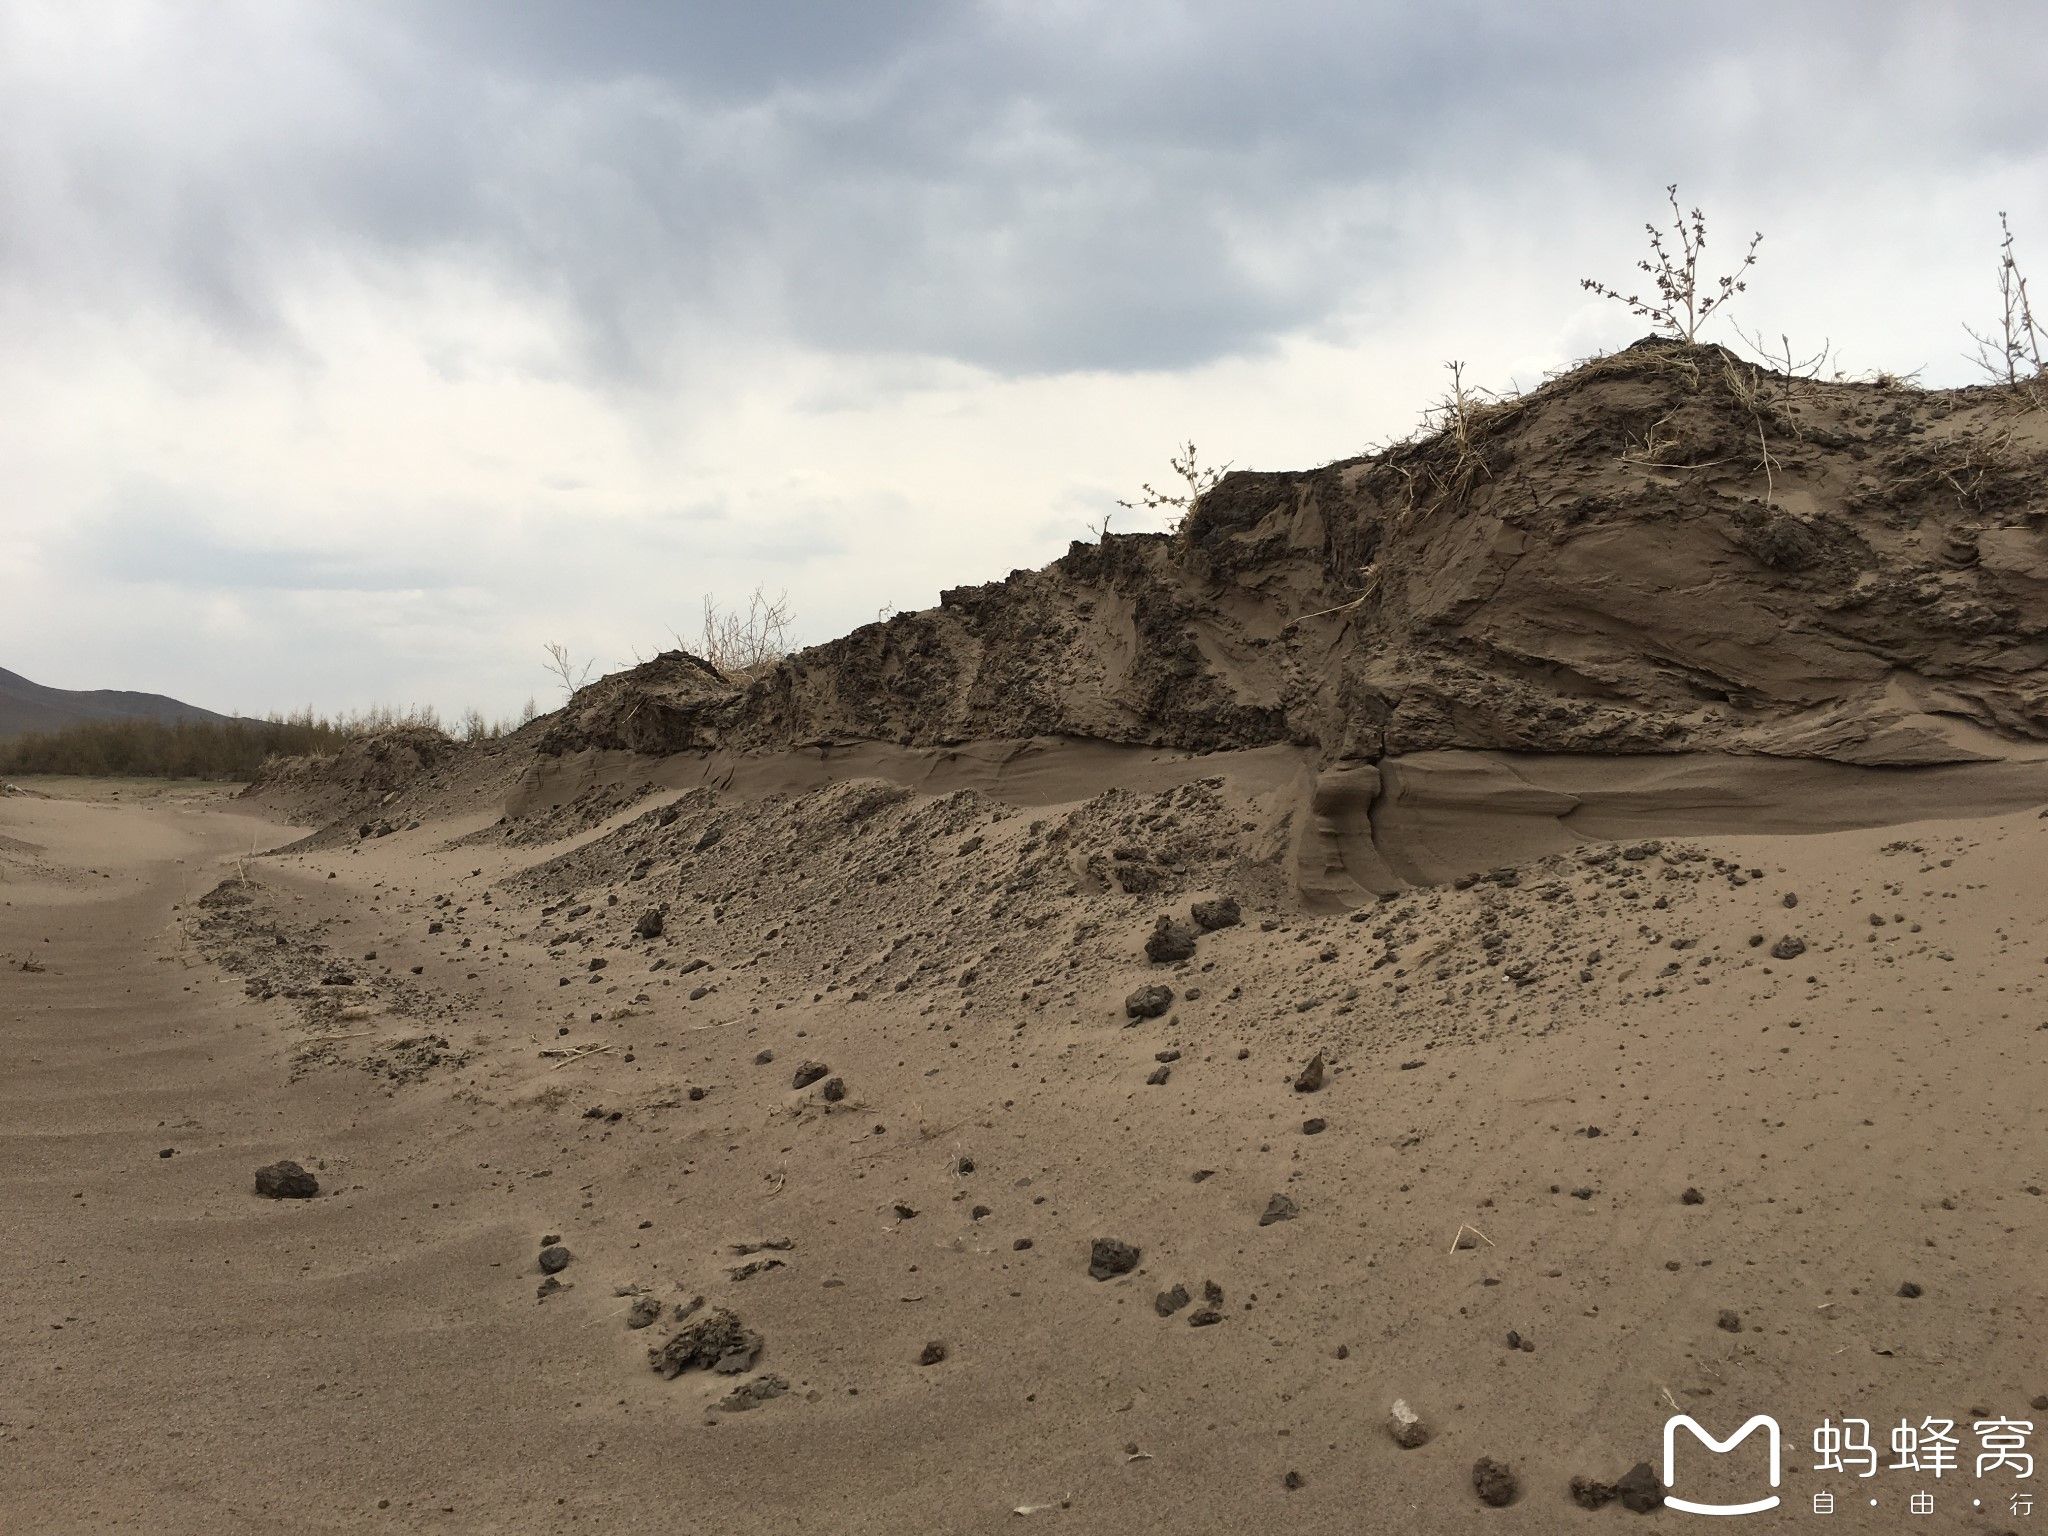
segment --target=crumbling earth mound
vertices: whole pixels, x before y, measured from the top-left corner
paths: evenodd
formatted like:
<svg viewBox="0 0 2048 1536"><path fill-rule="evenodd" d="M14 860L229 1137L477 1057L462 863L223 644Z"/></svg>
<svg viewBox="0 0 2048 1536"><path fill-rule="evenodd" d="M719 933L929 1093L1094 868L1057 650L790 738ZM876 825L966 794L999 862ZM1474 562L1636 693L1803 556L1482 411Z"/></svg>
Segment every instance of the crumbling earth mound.
<svg viewBox="0 0 2048 1536"><path fill-rule="evenodd" d="M856 739L934 746L971 739L1058 736L1199 751L1293 743L1329 762L1447 749L1636 754L1707 750L1890 765L1996 758L2002 742L2048 740L2048 416L1993 390L1934 391L1788 378L1715 348L1649 340L1511 399L1487 402L1414 442L1303 472L1229 474L1173 535L1113 535L996 583L944 592L936 609L892 617L786 659L741 691L697 659L674 652L584 690L547 730L542 750L765 750Z"/></svg>

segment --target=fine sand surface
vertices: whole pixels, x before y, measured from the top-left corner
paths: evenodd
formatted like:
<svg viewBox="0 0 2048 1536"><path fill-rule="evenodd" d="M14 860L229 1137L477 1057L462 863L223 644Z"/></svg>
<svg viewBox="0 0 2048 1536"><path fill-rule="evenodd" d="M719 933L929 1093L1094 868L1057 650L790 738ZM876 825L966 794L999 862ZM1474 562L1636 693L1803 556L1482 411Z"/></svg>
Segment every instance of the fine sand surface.
<svg viewBox="0 0 2048 1536"><path fill-rule="evenodd" d="M1958 1421L2001 1414L2043 1422L2044 1266L2048 795L2011 763L1968 779L1661 759L1652 778L1579 762L1476 755L1380 765L1370 791L1267 754L1015 756L1004 771L875 754L827 774L817 753L751 762L588 754L364 834L354 825L273 856L302 832L209 792L0 798L0 1197L16 1262L0 1297L0 1525L9 1531L1565 1531L1639 1516L1576 1507L1568 1484L1653 1462L1674 1408L1724 1435L1760 1411L1786 1426L1785 1509L1733 1529L1785 1529L1832 1487L1837 1530L1897 1530L1923 1478L1815 1474L1809 1438L1823 1416ZM648 1368L696 1296L760 1338L735 1374ZM1949 1475L1931 1530L2003 1531L2010 1478ZM253 1170L286 1157L317 1173L318 1199L258 1198ZM1510 1464L1520 1496L1490 1510L1473 1493L1475 1458ZM1091 1242L1108 1236L1141 1250L1134 1273L1091 1279ZM1194 901L1229 894L1243 921L1181 936ZM1423 1415L1430 1442L1402 1450L1385 1429L1396 1397ZM1143 946L1161 913L1193 955L1151 962ZM1124 999L1148 983L1174 990L1163 1016L1130 1020ZM1753 1467L1700 1477L1699 1496L1752 1491ZM549 1286L536 1257L556 1235L574 1257ZM1313 1093L1295 1079L1319 1051L1329 1070Z"/></svg>

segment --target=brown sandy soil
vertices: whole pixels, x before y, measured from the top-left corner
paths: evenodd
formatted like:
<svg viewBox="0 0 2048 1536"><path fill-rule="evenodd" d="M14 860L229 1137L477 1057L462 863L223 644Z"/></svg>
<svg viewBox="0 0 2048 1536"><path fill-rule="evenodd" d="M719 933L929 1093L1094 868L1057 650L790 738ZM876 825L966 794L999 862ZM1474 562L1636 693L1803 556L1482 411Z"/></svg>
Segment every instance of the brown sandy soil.
<svg viewBox="0 0 2048 1536"><path fill-rule="evenodd" d="M1755 1410L1787 1425L1786 1499L1798 1515L1820 1485L1803 1438L1822 1417L2021 1415L2042 1390L2042 893L2048 826L2033 809L1860 830L1591 844L1504 875L1318 916L1258 895L1178 965L1143 959L1149 920L1252 870L1191 832L1251 820L1270 766L1138 753L1107 797L932 796L865 775L763 798L670 788L554 845L476 838L483 814L244 865L235 856L289 835L226 804L0 801L1 825L54 871L0 885L6 1203L24 1264L0 1300L11 1387L0 1430L12 1530L548 1529L1095 1530L1565 1530L1595 1519L1569 1499L1574 1474L1610 1480L1649 1458L1674 1401L1723 1434ZM1031 845L1058 833L1172 858L1137 896L1034 882ZM750 1370L661 1377L647 1361L697 1295L761 1336ZM320 1199L258 1199L251 1171L286 1156L317 1173ZM1512 1464L1522 1491L1504 1512L1478 1503L1470 1469L1481 1455ZM1847 1529L1893 1528L1911 1477L1881 1472L1885 1509L1838 1515ZM1435 1431L1422 1449L1397 1448L1384 1423L1399 1396ZM1137 1245L1134 1274L1090 1279L1095 1237ZM1124 995L1154 981L1177 993L1165 1016L1130 1024ZM444 1037L447 1059L393 1073L388 1043ZM557 1234L574 1258L543 1297L539 1239ZM788 1390L743 1412L720 1407L737 1386L770 1379ZM1293 1086L1318 1049L1331 1066L1319 1092ZM791 1086L808 1059L845 1087ZM627 1326L639 1294L663 1310L651 1328ZM1162 1318L1154 1298L1179 1284L1191 1303ZM668 910L658 939L632 933L654 905ZM1260 1225L1275 1194L1298 1214Z"/></svg>

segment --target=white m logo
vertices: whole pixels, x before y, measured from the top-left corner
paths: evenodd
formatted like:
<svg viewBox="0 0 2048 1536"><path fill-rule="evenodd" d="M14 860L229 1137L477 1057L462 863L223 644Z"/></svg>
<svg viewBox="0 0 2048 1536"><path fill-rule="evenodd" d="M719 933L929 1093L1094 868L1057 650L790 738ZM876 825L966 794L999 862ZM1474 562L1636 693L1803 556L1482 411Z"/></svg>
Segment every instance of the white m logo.
<svg viewBox="0 0 2048 1536"><path fill-rule="evenodd" d="M1770 1415L1759 1414L1751 1418L1726 1440L1715 1439L1691 1416L1680 1414L1666 1420L1663 1441L1663 1482L1667 1490L1673 1485L1675 1470L1675 1447L1677 1431L1682 1427L1714 1454L1728 1453L1761 1427L1767 1432L1770 1487L1778 1488L1781 1478L1781 1434L1777 1423ZM1716 1516L1731 1516L1762 1512L1775 1508L1781 1501L1776 1494L1751 1502L1739 1504L1704 1504L1672 1496L1667 1491L1665 1505L1683 1512Z"/></svg>

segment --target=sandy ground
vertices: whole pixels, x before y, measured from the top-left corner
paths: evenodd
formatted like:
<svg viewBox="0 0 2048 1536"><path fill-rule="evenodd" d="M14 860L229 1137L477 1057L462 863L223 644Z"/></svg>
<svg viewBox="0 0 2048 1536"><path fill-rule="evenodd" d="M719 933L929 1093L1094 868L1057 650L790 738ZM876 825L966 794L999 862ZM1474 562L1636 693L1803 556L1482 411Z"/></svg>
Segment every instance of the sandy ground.
<svg viewBox="0 0 2048 1536"><path fill-rule="evenodd" d="M0 799L0 1196L19 1263L0 1295L0 1502L7 1530L1316 1531L1552 1531L1638 1516L1576 1507L1567 1485L1653 1462L1674 1407L1723 1435L1759 1411L1785 1426L1784 1507L1733 1529L1785 1529L1833 1491L1832 1529L2024 1530L2009 1469L1973 1476L1977 1418L2045 1420L2043 1346L2044 857L2048 826L2034 811L1806 835L1710 836L1532 866L1519 883L1420 892L1348 917L1258 904L1179 964L1148 965L1136 948L1152 907L1089 949L1045 989L960 978L964 955L1003 969L980 908L956 903L948 970L855 991L857 929L892 919L845 896L792 904L730 865L680 864L659 939L631 935L645 900L608 850L667 789L537 844L484 837L497 808L321 850L248 858L295 835L215 793ZM697 1295L762 1336L748 1371L660 1376L647 1362ZM1963 1467L1939 1480L1889 1467L1892 1424L1957 1420ZM1813 1471L1813 1426L1848 1415L1876 1425L1877 1476ZM1520 981L1445 965L1494 930L1539 964ZM318 1174L319 1199L259 1199L252 1171L287 1156ZM1509 1463L1520 1494L1500 1510L1474 1496L1475 1459ZM1132 1023L1120 1001L1149 980L1179 993L1166 1017ZM1140 1248L1133 1274L1090 1278L1096 1237ZM1424 1416L1430 1443L1405 1451L1385 1429L1395 1397ZM1729 1459L1698 1496L1753 1494L1758 1468ZM805 1060L825 1065L845 1096L791 1086ZM554 1236L574 1255L549 1289L536 1256ZM728 1394L771 1378L787 1390L740 1411ZM1028 817L995 812L981 835L1025 837ZM1331 1070L1313 1094L1294 1078L1318 1048ZM627 1326L641 1295L662 1309L653 1327ZM1191 1302L1163 1317L1154 1299L1179 1284ZM1923 1487L1940 1499L1933 1519L1905 1512Z"/></svg>

